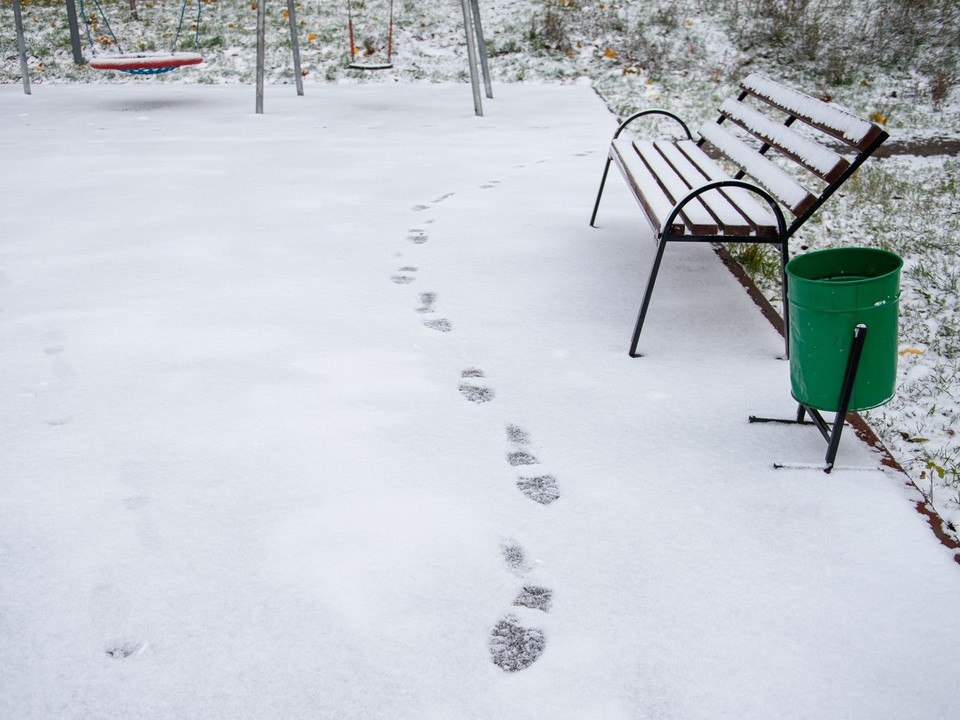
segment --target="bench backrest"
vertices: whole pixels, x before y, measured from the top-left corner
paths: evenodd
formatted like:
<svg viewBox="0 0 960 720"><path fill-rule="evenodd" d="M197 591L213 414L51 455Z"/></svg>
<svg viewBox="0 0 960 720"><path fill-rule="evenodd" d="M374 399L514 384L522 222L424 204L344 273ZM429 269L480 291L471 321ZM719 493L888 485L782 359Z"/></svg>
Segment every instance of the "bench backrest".
<svg viewBox="0 0 960 720"><path fill-rule="evenodd" d="M762 187L781 203L795 218L788 228L787 236L792 235L889 136L878 124L859 118L836 106L792 89L758 74L752 74L741 82L742 91L737 100L729 99L722 104L720 120L706 124L699 129L701 145L707 144L739 168L738 178L745 176ZM777 152L775 157L766 155L771 149ZM784 165L792 165L789 172Z"/></svg>

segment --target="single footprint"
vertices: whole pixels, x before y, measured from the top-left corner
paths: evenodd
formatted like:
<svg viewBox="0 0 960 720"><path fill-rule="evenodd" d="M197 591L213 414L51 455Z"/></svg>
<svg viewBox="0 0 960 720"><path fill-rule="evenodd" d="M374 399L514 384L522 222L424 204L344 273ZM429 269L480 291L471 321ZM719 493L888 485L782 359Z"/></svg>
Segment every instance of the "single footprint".
<svg viewBox="0 0 960 720"><path fill-rule="evenodd" d="M422 244L428 241L429 237L423 230L411 230L409 235L407 237L408 240L416 244Z"/></svg>
<svg viewBox="0 0 960 720"><path fill-rule="evenodd" d="M451 198L454 194L453 192L449 192L442 195L435 199L430 201L433 205L441 202L446 199Z"/></svg>
<svg viewBox="0 0 960 720"><path fill-rule="evenodd" d="M408 273L417 273L418 268L411 266L403 266L398 269L399 274L391 276L392 281L397 284L408 284L414 281L416 278Z"/></svg>
<svg viewBox="0 0 960 720"><path fill-rule="evenodd" d="M537 464L539 461L532 455L523 451L516 451L508 453L507 458L511 466L520 466Z"/></svg>
<svg viewBox="0 0 960 720"><path fill-rule="evenodd" d="M411 208L414 212L420 212L429 209L428 205L421 204L417 204Z"/></svg>
<svg viewBox="0 0 960 720"><path fill-rule="evenodd" d="M459 386L460 393L470 402L478 404L482 404L492 400L495 395L494 391L490 388L486 387L467 384L464 383Z"/></svg>
<svg viewBox="0 0 960 720"><path fill-rule="evenodd" d="M521 575L529 571L530 566L526 559L525 553L521 546L511 543L506 543L501 546L502 556L509 569L516 574Z"/></svg>
<svg viewBox="0 0 960 720"><path fill-rule="evenodd" d="M108 656L114 659L124 659L141 652L146 647L143 643L135 641L118 641L110 644L105 651Z"/></svg>
<svg viewBox="0 0 960 720"><path fill-rule="evenodd" d="M524 586L518 594L513 604L514 606L523 607L549 612L552 605L552 598L553 592L551 589L538 586Z"/></svg>
<svg viewBox="0 0 960 720"><path fill-rule="evenodd" d="M480 186L481 189L490 189L494 188L502 182L498 180L491 180L486 183Z"/></svg>
<svg viewBox="0 0 960 720"><path fill-rule="evenodd" d="M548 505L560 498L560 492L556 479L550 475L545 475L536 477L521 477L517 482L517 486L524 495L530 499L541 504Z"/></svg>
<svg viewBox="0 0 960 720"><path fill-rule="evenodd" d="M507 672L515 672L530 667L542 654L545 647L545 637L542 629L524 627L516 615L508 614L496 624L490 634L489 647L493 663Z"/></svg>
<svg viewBox="0 0 960 720"><path fill-rule="evenodd" d="M512 424L507 426L507 430L506 430L508 441L515 445L525 445L530 442L528 432L517 426Z"/></svg>
<svg viewBox="0 0 960 720"><path fill-rule="evenodd" d="M487 402L493 399L495 395L495 391L491 388L464 382L460 384L459 391L468 401L479 404ZM461 372L461 378L465 380L481 378L485 378L485 374L480 368L469 368Z"/></svg>
<svg viewBox="0 0 960 720"><path fill-rule="evenodd" d="M432 313L434 312L434 304L437 298L437 294L433 292L425 292L420 294L419 298L421 303L420 307L416 308L416 312L423 314Z"/></svg>
<svg viewBox="0 0 960 720"><path fill-rule="evenodd" d="M452 324L446 319L440 318L442 319L429 320L424 322L424 326L444 333L452 331Z"/></svg>

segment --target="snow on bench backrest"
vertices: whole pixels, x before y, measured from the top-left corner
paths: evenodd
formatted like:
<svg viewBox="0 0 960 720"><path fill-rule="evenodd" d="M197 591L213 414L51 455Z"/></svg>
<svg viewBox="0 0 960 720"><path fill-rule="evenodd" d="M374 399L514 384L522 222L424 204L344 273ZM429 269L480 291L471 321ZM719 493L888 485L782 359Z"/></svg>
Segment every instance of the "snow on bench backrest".
<svg viewBox="0 0 960 720"><path fill-rule="evenodd" d="M757 74L751 74L741 84L742 89L746 92L828 134L862 150L868 149L880 136L886 137L886 133L877 125L857 117L835 106L812 97Z"/></svg>
<svg viewBox="0 0 960 720"><path fill-rule="evenodd" d="M799 216L812 207L816 201L816 197L796 181L783 169L775 164L738 138L724 130L720 124L710 122L700 127L699 132L702 138L718 150L779 201L789 208L794 215Z"/></svg>
<svg viewBox="0 0 960 720"><path fill-rule="evenodd" d="M733 122L828 182L836 181L849 166L849 162L837 153L804 136L800 135L781 122L776 121L761 112L734 99L727 99L720 108L721 113Z"/></svg>

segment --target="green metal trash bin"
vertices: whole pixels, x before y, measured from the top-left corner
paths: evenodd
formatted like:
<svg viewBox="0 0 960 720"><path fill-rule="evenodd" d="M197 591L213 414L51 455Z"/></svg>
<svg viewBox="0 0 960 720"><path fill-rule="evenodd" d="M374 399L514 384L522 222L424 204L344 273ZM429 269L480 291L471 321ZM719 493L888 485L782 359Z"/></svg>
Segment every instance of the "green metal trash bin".
<svg viewBox="0 0 960 720"><path fill-rule="evenodd" d="M894 396L898 353L898 334L899 282L903 260L894 253L878 249L853 247L816 251L795 257L787 264L789 321L790 365L792 395L798 402L819 410L836 412L856 326L861 323L867 327L866 339L849 407L850 411L864 410L884 404Z"/></svg>

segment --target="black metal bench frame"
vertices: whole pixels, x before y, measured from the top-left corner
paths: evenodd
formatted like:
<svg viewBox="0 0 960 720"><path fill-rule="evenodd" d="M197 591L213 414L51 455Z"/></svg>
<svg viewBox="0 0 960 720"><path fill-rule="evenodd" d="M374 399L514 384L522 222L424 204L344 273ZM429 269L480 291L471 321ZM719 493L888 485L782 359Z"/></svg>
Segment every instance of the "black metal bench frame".
<svg viewBox="0 0 960 720"><path fill-rule="evenodd" d="M629 354L638 358L637 347L667 242L764 243L779 247L785 338L789 338L786 265L789 259L789 239L889 136L879 125L856 117L839 108L754 73L742 81L738 98L724 102L718 121L702 125L697 142L687 125L676 115L660 108L641 111L623 121L613 136L590 221L594 227L611 163L615 163L656 234L657 249L632 337ZM653 142L635 140L628 143L620 136L635 120L651 116L667 117L679 124L687 139ZM770 150L787 159L803 178L803 184L766 157ZM712 160L716 156L738 167L735 175L728 175ZM823 135L854 154L847 156L817 141ZM726 121L741 130L740 137L719 126ZM790 127L799 120L805 132L797 133ZM759 105L762 111L745 104L745 99ZM820 190L806 189L811 182Z"/></svg>

